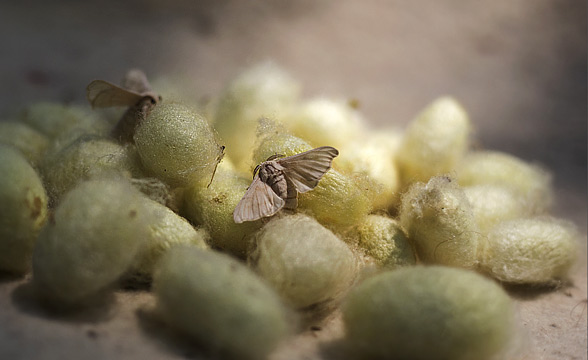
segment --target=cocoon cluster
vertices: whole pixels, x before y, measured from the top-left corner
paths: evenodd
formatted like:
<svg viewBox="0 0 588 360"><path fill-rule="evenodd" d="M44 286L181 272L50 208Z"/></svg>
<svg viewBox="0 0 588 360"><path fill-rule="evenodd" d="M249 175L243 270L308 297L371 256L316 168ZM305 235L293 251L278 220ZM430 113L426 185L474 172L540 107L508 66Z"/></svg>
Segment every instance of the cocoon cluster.
<svg viewBox="0 0 588 360"><path fill-rule="evenodd" d="M401 225L406 229L409 237L413 242L419 258L423 262L468 268L472 268L477 265L480 231L477 226L471 207L464 192L454 181L447 177L434 177L427 183L414 183L403 196L399 216Z"/></svg>
<svg viewBox="0 0 588 360"><path fill-rule="evenodd" d="M198 183L204 186L210 181L214 170L222 157L223 150L216 140L215 135L205 118L186 106L171 103L157 105L139 125L136 130L134 138L138 153L143 164L149 173L167 182L171 185L183 187Z"/></svg>
<svg viewBox="0 0 588 360"><path fill-rule="evenodd" d="M294 108L292 112L283 117L283 121L294 136L304 139L314 147L329 145L337 148L341 148L361 135L365 130L363 124L363 120L356 109L351 106L348 101L334 100L324 98L320 98L305 102Z"/></svg>
<svg viewBox="0 0 588 360"><path fill-rule="evenodd" d="M0 271L22 274L29 270L33 248L37 236L47 217L47 196L40 178L19 150L8 145L0 144Z"/></svg>
<svg viewBox="0 0 588 360"><path fill-rule="evenodd" d="M368 216L365 221L357 227L358 242L358 246L380 267L391 269L402 266L416 265L416 257L407 237L397 221L387 216L373 214Z"/></svg>
<svg viewBox="0 0 588 360"><path fill-rule="evenodd" d="M334 299L345 291L354 282L356 271L356 261L352 253L344 242L312 218L301 214L274 218L261 229L255 236L255 249L250 255L248 261L258 274L268 281L286 301L295 308L300 309Z"/></svg>
<svg viewBox="0 0 588 360"><path fill-rule="evenodd" d="M499 185L511 188L527 208L534 213L543 213L550 207L553 196L551 186L551 175L541 167L526 162L509 154L493 151L479 151L468 154L457 169L457 178L460 184L464 186L487 184Z"/></svg>
<svg viewBox="0 0 588 360"><path fill-rule="evenodd" d="M402 180L405 185L415 181L427 181L431 176L441 175L451 172L464 155L468 148L468 139L470 131L470 121L466 112L456 100L450 97L444 97L437 100L430 105L412 121L404 136L397 154L397 158Z"/></svg>
<svg viewBox="0 0 588 360"><path fill-rule="evenodd" d="M312 191L298 195L298 208L310 214L321 223L337 229L345 229L362 222L371 210L371 194L370 189L363 186L367 184L357 183L356 178L351 178L331 168L322 178ZM303 140L284 131L262 123L260 130L260 142L254 153L254 163L260 163L264 161L270 156L277 154L291 156L312 149L310 145Z"/></svg>
<svg viewBox="0 0 588 360"><path fill-rule="evenodd" d="M97 294L117 281L128 269L144 241L149 235L149 225L155 221L151 209L145 206L145 198L125 180L90 180L80 184L65 195L47 225L42 229L33 252L33 281L42 296L51 301L63 304L79 303Z"/></svg>
<svg viewBox="0 0 588 360"><path fill-rule="evenodd" d="M202 346L209 349L211 353L222 358L249 359L264 359L289 332L288 316L276 293L244 265L229 256L211 251L205 251L193 247L179 246L171 249L162 258L155 275L154 286L159 312L171 324L189 335Z"/></svg>
<svg viewBox="0 0 588 360"><path fill-rule="evenodd" d="M255 146L257 121L264 116L278 119L288 112L298 98L300 86L292 77L273 63L266 62L246 70L232 81L219 99L215 115L214 126L227 147L227 155L240 171L247 172L252 152Z"/></svg>
<svg viewBox="0 0 588 360"><path fill-rule="evenodd" d="M208 188L195 185L187 189L184 194L184 205L183 214L192 222L203 226L211 236L210 243L212 247L220 249L241 258L246 258L249 246L248 237L262 226L260 221L235 224L233 217L233 211L245 192L251 181L250 179L244 178L228 167L223 160L217 171L213 181Z"/></svg>
<svg viewBox="0 0 588 360"><path fill-rule="evenodd" d="M20 150L29 162L33 165L37 165L40 161L49 145L49 141L47 137L29 126L21 122L9 121L0 121L0 143L11 145Z"/></svg>
<svg viewBox="0 0 588 360"><path fill-rule="evenodd" d="M350 293L343 306L343 318L346 330L346 341L357 358L429 360L480 360L495 359L508 348L509 340L513 334L513 307L507 294L494 282L467 270L435 266L431 267L415 266L382 273L367 279Z"/></svg>
<svg viewBox="0 0 588 360"><path fill-rule="evenodd" d="M569 222L557 219L545 218L518 219L502 222L489 232L481 254L481 267L494 277L502 281L510 283L537 284L548 284L565 279L568 271L576 260L578 247L578 234L576 228Z"/></svg>
<svg viewBox="0 0 588 360"><path fill-rule="evenodd" d="M123 174L127 176L141 174L141 167L137 155L132 148L123 146L110 139L91 135L85 135L55 153L47 155L40 166L48 192L52 201L56 202L69 190L79 182L90 178L107 174Z"/></svg>

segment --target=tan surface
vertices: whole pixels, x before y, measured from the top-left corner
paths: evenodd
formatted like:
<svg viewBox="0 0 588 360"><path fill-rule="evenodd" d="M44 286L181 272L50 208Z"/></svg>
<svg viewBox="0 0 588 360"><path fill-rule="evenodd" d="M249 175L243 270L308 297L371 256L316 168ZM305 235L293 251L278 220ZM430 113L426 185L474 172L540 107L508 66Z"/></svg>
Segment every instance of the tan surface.
<svg viewBox="0 0 588 360"><path fill-rule="evenodd" d="M38 100L84 101L83 87L93 78L117 80L131 66L143 67L151 77L162 75L174 77L196 98L218 93L225 81L245 66L264 59L274 59L302 82L307 96L324 95L357 98L367 119L374 124L403 127L426 103L443 94L455 95L471 113L479 146L506 151L528 160L540 162L553 170L558 199L554 214L574 220L579 225L584 246L570 286L559 289L510 289L518 300L524 338L522 359L586 359L586 63L586 4L579 1L531 0L470 2L462 1L300 1L293 3L282 1L145 1L123 2L55 2L5 1L0 4L0 32L2 85L0 89L0 116L8 118L25 103ZM41 309L29 295L26 280L4 279L0 281L0 359L152 359L199 358L197 351L152 320L145 309L154 303L150 294L142 291L119 291L109 303L76 315L56 315ZM340 358L337 347L328 344L343 335L337 314L318 331L307 331L283 346L275 355L275 359Z"/></svg>

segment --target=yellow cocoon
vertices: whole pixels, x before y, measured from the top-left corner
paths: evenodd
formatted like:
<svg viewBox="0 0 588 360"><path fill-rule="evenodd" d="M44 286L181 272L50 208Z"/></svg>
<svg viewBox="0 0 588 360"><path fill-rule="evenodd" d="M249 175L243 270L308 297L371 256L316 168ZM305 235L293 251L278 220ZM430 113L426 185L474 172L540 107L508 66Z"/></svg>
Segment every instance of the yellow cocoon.
<svg viewBox="0 0 588 360"><path fill-rule="evenodd" d="M204 228L196 229L185 219L175 213L167 207L149 199L145 199L145 206L153 212L154 220L148 226L148 235L144 243L139 251L131 268L131 277L139 281L150 281L157 263L160 259L170 248L180 245L191 245L203 249L207 249L210 236Z"/></svg>
<svg viewBox="0 0 588 360"><path fill-rule="evenodd" d="M0 271L4 271L19 274L26 273L30 269L31 256L36 238L47 217L47 197L40 178L19 150L8 145L0 144Z"/></svg>
<svg viewBox="0 0 588 360"><path fill-rule="evenodd" d="M213 248L221 249L241 258L245 258L249 247L248 236L261 227L261 221L247 222L236 224L233 218L233 212L252 180L244 178L223 165L224 161L218 168L213 181L209 187L194 186L187 188L184 194L184 204L183 215L195 224L202 225L211 235L210 244Z"/></svg>
<svg viewBox="0 0 588 360"><path fill-rule="evenodd" d="M532 213L539 214L547 211L552 202L553 195L551 185L551 175L545 170L539 166L528 163L512 155L495 151L476 151L468 154L457 169L457 179L462 186L485 184L490 184L506 186L512 188L518 195L520 199Z"/></svg>
<svg viewBox="0 0 588 360"><path fill-rule="evenodd" d="M71 139L71 134L76 134L75 137L85 134L105 135L109 132L112 125L109 121L103 119L94 113L87 107L47 102L40 102L32 105L25 109L22 117L22 121L41 133L47 136L50 140L63 142L67 139Z"/></svg>
<svg viewBox="0 0 588 360"><path fill-rule="evenodd" d="M442 97L431 104L413 120L407 129L397 154L397 159L403 183L405 186L414 181L427 181L430 177L451 172L461 159L467 150L468 146L468 139L471 127L469 117L461 105L454 99L450 97Z"/></svg>
<svg viewBox="0 0 588 360"><path fill-rule="evenodd" d="M527 208L528 204L524 201L509 187L498 185L486 184L488 185L482 185L464 186L463 189L472 207L475 219L478 226L482 232L486 233L493 227L500 222L532 215L532 210Z"/></svg>
<svg viewBox="0 0 588 360"><path fill-rule="evenodd" d="M249 161L255 145L258 120L263 117L279 118L286 114L297 100L300 90L300 85L288 74L272 62L264 62L248 69L231 81L218 100L215 116L214 126L225 143L228 156L240 171L248 171Z"/></svg>
<svg viewBox="0 0 588 360"><path fill-rule="evenodd" d="M305 102L293 109L292 112L284 116L282 120L294 135L305 140L314 147L325 146L332 146L336 148L341 148L358 137L365 131L363 121L358 111L351 106L348 101L320 98Z"/></svg>
<svg viewBox="0 0 588 360"><path fill-rule="evenodd" d="M366 255L373 259L376 264L380 267L391 269L402 266L414 265L417 261L413 250L403 230L397 221L386 216L373 214L368 216L364 222L358 226L357 230L358 240L358 245Z"/></svg>
<svg viewBox="0 0 588 360"><path fill-rule="evenodd" d="M248 261L258 274L268 281L289 304L298 309L304 308L337 298L351 285L355 278L357 268L355 258L347 245L330 231L321 225L314 219L305 215L300 214L277 217L271 220L256 234L254 241L255 249L250 255Z"/></svg>
<svg viewBox="0 0 588 360"><path fill-rule="evenodd" d="M186 246L176 246L165 254L160 263L154 277L154 291L157 298L158 309L164 318L172 325L191 336L198 344L207 349L217 358L246 359L256 360L265 358L289 332L288 315L279 298L262 280L241 263L227 255Z"/></svg>
<svg viewBox="0 0 588 360"><path fill-rule="evenodd" d="M133 148L120 145L113 140L92 135L85 135L58 151L46 156L41 165L41 171L50 197L53 202L57 202L65 193L79 182L93 177L111 173L128 176L141 174L139 159Z"/></svg>
<svg viewBox="0 0 588 360"><path fill-rule="evenodd" d="M427 183L414 183L403 196L399 217L401 224L407 232L410 239L414 244L419 259L425 262L467 268L474 268L477 264L478 248L481 234L474 217L471 206L464 192L454 181L447 177L434 177Z"/></svg>
<svg viewBox="0 0 588 360"><path fill-rule="evenodd" d="M340 148L340 156L334 160L335 167L346 175L360 174L366 176L372 181L373 191L377 194L373 197L373 209L376 210L380 209L385 210L397 205L399 198L400 179L395 160L397 149L402 134L394 131L383 131L385 132L371 133L360 140L349 142Z"/></svg>
<svg viewBox="0 0 588 360"><path fill-rule="evenodd" d="M11 145L20 150L30 163L34 166L39 163L49 145L49 141L47 137L24 123L9 121L0 121L0 143Z"/></svg>
<svg viewBox="0 0 588 360"><path fill-rule="evenodd" d="M184 187L197 183L204 187L208 183L221 157L222 149L215 139L215 135L205 118L188 107L180 104L170 103L157 105L140 124L135 131L134 140L141 160L148 172L174 186Z"/></svg>
<svg viewBox="0 0 588 360"><path fill-rule="evenodd" d="M298 195L298 209L309 213L324 225L332 228L345 229L362 222L371 210L372 199L370 197L373 193L365 180L358 178L350 178L331 168L322 178L314 189L306 193ZM291 156L312 149L310 145L303 140L266 124L262 123L260 127L260 142L254 153L254 163L258 164L264 161L270 156L277 154Z"/></svg>
<svg viewBox="0 0 588 360"><path fill-rule="evenodd" d="M355 354L355 358L414 360L482 360L497 359L507 348L514 331L514 309L509 297L502 288L492 281L480 275L466 270L435 266L429 267L415 266L382 273L367 279L350 293L343 306L343 319L346 330L346 340Z"/></svg>
<svg viewBox="0 0 588 360"><path fill-rule="evenodd" d="M65 195L47 225L42 229L33 252L33 281L40 293L46 298L66 305L81 302L95 295L117 281L121 275L127 271L144 241L149 235L149 227L155 220L151 209L145 206L145 198L126 181L127 180L90 180L80 184Z"/></svg>
<svg viewBox="0 0 588 360"><path fill-rule="evenodd" d="M502 222L492 229L489 233L480 257L481 267L492 276L502 281L510 283L543 284L548 284L564 279L577 257L578 245L578 233L573 224L563 220L552 218L538 218L518 219Z"/></svg>

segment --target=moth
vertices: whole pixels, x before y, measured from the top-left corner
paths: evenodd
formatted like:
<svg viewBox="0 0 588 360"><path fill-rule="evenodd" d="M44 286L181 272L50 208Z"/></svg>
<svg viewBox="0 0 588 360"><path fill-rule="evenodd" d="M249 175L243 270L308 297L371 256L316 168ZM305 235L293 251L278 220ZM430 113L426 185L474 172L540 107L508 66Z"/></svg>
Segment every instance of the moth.
<svg viewBox="0 0 588 360"><path fill-rule="evenodd" d="M325 146L287 157L280 155L274 155L255 167L253 181L233 212L234 222L239 223L256 220L274 215L283 208L294 210L297 206L297 194L307 192L315 188L322 177L331 167L332 161L339 153L337 149L329 146Z"/></svg>
<svg viewBox="0 0 588 360"><path fill-rule="evenodd" d="M125 76L122 82L122 86L118 86L109 82L102 80L94 80L86 87L86 95L89 102L93 108L100 108L122 106L127 106L128 110L124 114L112 131L111 135L123 143L133 142L133 137L136 127L148 114L152 110L154 106L162 100L161 96L154 92L149 83L145 74L141 70L135 69L131 69Z"/></svg>

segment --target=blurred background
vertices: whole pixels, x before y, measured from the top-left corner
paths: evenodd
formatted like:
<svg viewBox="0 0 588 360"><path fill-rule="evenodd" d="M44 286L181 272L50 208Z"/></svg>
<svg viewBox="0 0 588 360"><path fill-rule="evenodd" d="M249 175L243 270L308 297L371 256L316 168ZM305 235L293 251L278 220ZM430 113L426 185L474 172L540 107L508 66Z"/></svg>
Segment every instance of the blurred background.
<svg viewBox="0 0 588 360"><path fill-rule="evenodd" d="M256 0L97 1L93 2L66 0L54 1L4 0L0 6L0 33L2 85L0 89L0 116L8 119L29 103L36 101L85 102L85 85L97 77L117 83L131 66L144 69L151 80L163 76L195 98L211 97L219 93L228 80L248 66L264 60L273 60L299 80L307 97L320 95L357 99L366 118L375 126L404 127L422 108L441 95L454 95L469 112L476 130L475 138L477 146L510 152L527 160L541 163L554 172L558 198L556 210L573 219L586 231L587 135L587 45L586 2L576 0L446 1Z"/></svg>
<svg viewBox="0 0 588 360"><path fill-rule="evenodd" d="M85 104L85 86L95 78L118 83L130 67L142 68L151 80L163 79L183 90L183 96L198 99L215 97L233 76L260 61L273 60L302 83L304 97L321 96L358 99L361 111L374 127L403 127L437 96L452 95L464 105L476 130L474 137L476 147L505 151L529 161L542 164L553 172L556 191L555 214L572 220L578 225L585 245L587 216L587 2L578 0L504 0L490 1L362 0L265 0L196 0L58 1L3 0L0 4L0 120L15 117L27 104L43 100ZM0 348L14 359L42 353L44 359L62 359L81 352L88 358L131 358L154 359L186 357L181 351L157 348L139 333L135 311L147 299L144 294L121 292L114 319L96 328L83 324L59 324L19 310L10 300L14 282L0 287L0 321ZM521 315L537 359L586 359L586 303L575 300L586 297L586 262L585 257L572 279L575 285L563 292L524 294ZM293 342L303 358L316 353L316 338ZM99 332L99 338L84 335L83 330Z"/></svg>

